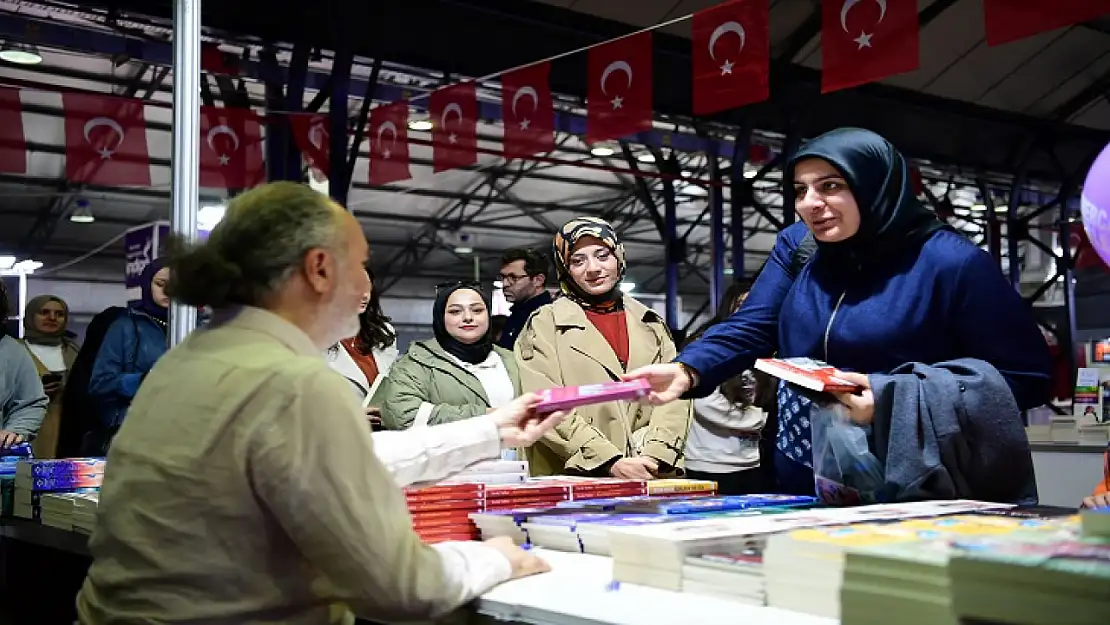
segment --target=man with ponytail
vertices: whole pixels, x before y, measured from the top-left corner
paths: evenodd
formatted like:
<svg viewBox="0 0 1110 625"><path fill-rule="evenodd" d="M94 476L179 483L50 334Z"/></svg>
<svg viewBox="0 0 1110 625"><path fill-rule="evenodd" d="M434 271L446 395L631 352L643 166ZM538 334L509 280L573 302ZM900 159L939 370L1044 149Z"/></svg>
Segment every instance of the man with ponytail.
<svg viewBox="0 0 1110 625"><path fill-rule="evenodd" d="M371 286L365 268L370 250L356 219L329 199L302 185L280 182L261 186L232 199L225 217L204 243L171 246L169 295L188 305L213 307L212 321L166 354L146 377L111 448L90 550L94 560L78 599L80 623L186 623L323 624L354 620L347 608L378 622L437 618L505 580L547 570L542 560L507 541L423 543L413 531L401 485L441 478L474 462L499 456L501 448L530 445L562 417L537 417L532 409L539 399L529 394L490 414L454 424L396 432L371 433L359 404L341 376L330 370L321 355L331 345L358 332L361 301Z"/></svg>

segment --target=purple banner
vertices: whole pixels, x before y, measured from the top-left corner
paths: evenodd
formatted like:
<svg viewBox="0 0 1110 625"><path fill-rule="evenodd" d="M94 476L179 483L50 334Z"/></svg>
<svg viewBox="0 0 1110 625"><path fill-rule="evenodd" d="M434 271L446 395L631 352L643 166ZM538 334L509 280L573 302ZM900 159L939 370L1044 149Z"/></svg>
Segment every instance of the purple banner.
<svg viewBox="0 0 1110 625"><path fill-rule="evenodd" d="M124 239L126 263L125 270L125 286L128 292L128 300L133 301L141 298L141 288L140 279L143 272L151 261L159 257L169 232L169 224L164 222L157 222L134 228L127 232Z"/></svg>

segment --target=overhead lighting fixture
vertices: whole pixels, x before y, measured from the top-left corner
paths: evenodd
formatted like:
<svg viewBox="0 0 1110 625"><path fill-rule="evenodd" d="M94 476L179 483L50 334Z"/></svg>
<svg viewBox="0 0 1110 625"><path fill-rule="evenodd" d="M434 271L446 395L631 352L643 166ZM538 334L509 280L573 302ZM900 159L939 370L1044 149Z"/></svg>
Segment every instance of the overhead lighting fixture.
<svg viewBox="0 0 1110 625"><path fill-rule="evenodd" d="M632 282L621 282L619 286L620 290L625 294L632 293L636 287L636 283Z"/></svg>
<svg viewBox="0 0 1110 625"><path fill-rule="evenodd" d="M591 148L590 152L593 156L602 157L607 157L612 156L615 152L613 148L606 146L596 146Z"/></svg>
<svg viewBox="0 0 1110 625"><path fill-rule="evenodd" d="M468 255L473 254L474 251L472 247L466 246L457 246L453 249L455 253L461 255Z"/></svg>
<svg viewBox="0 0 1110 625"><path fill-rule="evenodd" d="M726 267L723 271L724 275L734 275L735 271L732 267Z"/></svg>
<svg viewBox="0 0 1110 625"><path fill-rule="evenodd" d="M432 130L433 126L431 122L427 120L416 120L409 122L408 127L410 130L417 131L428 131Z"/></svg>
<svg viewBox="0 0 1110 625"><path fill-rule="evenodd" d="M6 270L11 268L15 264L16 260L15 256L4 255L0 257L0 270Z"/></svg>
<svg viewBox="0 0 1110 625"><path fill-rule="evenodd" d="M36 270L42 267L44 263L34 260L24 260L16 263L10 268L17 273L31 274Z"/></svg>
<svg viewBox="0 0 1110 625"><path fill-rule="evenodd" d="M33 44L15 43L9 42L0 47L0 60L14 64L25 65L36 65L42 63L43 59L37 47Z"/></svg>
<svg viewBox="0 0 1110 625"><path fill-rule="evenodd" d="M76 207L71 213L69 219L71 222L85 224L95 222L95 218L90 208L87 200L81 199L76 202Z"/></svg>
<svg viewBox="0 0 1110 625"><path fill-rule="evenodd" d="M637 160L643 163L653 163L657 161L653 153L645 152L638 155Z"/></svg>
<svg viewBox="0 0 1110 625"><path fill-rule="evenodd" d="M970 210L975 212L979 212L986 211L987 207L983 204L975 204L970 207Z"/></svg>
<svg viewBox="0 0 1110 625"><path fill-rule="evenodd" d="M745 168L743 175L745 179L751 179L755 178L758 174L758 169L752 168Z"/></svg>
<svg viewBox="0 0 1110 625"><path fill-rule="evenodd" d="M202 206L199 210L197 216L197 230L210 231L222 220L226 212L226 206L222 204L215 204Z"/></svg>

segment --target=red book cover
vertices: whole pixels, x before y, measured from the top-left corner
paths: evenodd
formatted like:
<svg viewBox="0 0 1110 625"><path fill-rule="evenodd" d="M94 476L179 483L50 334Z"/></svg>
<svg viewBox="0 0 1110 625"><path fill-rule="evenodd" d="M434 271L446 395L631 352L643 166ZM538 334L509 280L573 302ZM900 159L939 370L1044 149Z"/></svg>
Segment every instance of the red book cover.
<svg viewBox="0 0 1110 625"><path fill-rule="evenodd" d="M801 387L819 392L840 393L853 393L860 392L862 387L836 376L837 370L826 363L808 358L791 358L785 359L772 358L756 360L755 369Z"/></svg>
<svg viewBox="0 0 1110 625"><path fill-rule="evenodd" d="M541 400L535 409L537 413L548 413L563 410L570 410L577 407L614 401L631 400L645 396L650 390L650 384L645 380L635 380L633 381L609 382L572 387L566 387L547 389L540 392Z"/></svg>

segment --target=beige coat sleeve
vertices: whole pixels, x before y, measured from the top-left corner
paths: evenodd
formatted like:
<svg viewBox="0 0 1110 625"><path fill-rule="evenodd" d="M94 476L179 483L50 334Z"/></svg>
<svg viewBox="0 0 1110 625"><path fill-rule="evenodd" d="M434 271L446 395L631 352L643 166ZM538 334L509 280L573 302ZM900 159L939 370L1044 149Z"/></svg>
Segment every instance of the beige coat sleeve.
<svg viewBox="0 0 1110 625"><path fill-rule="evenodd" d="M520 370L522 392L531 392L564 385L554 341L555 332L554 317L550 306L540 309L527 321L513 347ZM590 473L623 456L623 451L614 445L576 409L560 424L542 438L540 442L565 461L565 470L572 472Z"/></svg>
<svg viewBox="0 0 1110 625"><path fill-rule="evenodd" d="M651 408L649 428L641 455L653 458L669 467L676 467L684 455L686 440L692 420L692 402L682 400ZM663 337L662 351L662 362L672 362L678 353L673 342L669 337Z"/></svg>
<svg viewBox="0 0 1110 625"><path fill-rule="evenodd" d="M490 548L467 551L469 574L454 574L460 566L444 560L440 552L424 544L413 531L404 496L383 464L375 457L372 436L355 398L340 378L321 368L317 371L301 371L272 380L262 392L272 394L278 402L252 425L246 451L256 493L299 550L331 581L338 598L359 613L381 621L426 619L445 614L510 577L511 570L505 557Z"/></svg>

